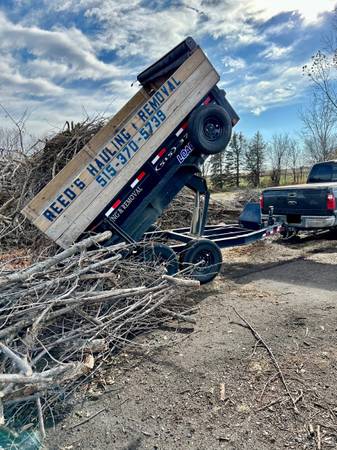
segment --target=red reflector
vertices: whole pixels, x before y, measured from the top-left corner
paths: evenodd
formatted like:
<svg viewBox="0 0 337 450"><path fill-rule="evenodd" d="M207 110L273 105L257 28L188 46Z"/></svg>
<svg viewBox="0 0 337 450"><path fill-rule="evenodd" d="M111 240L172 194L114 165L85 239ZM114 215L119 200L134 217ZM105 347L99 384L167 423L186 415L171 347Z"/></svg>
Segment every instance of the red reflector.
<svg viewBox="0 0 337 450"><path fill-rule="evenodd" d="M115 209L121 204L121 200L117 200L112 206L113 209Z"/></svg>
<svg viewBox="0 0 337 450"><path fill-rule="evenodd" d="M336 200L333 194L328 194L327 197L327 209L330 210L335 210L336 208Z"/></svg>
<svg viewBox="0 0 337 450"><path fill-rule="evenodd" d="M264 206L264 198L262 193L260 196L260 206L262 210Z"/></svg>
<svg viewBox="0 0 337 450"><path fill-rule="evenodd" d="M180 128L186 129L188 127L188 123L186 122L180 126L182 127Z"/></svg>
<svg viewBox="0 0 337 450"><path fill-rule="evenodd" d="M162 157L165 153L167 149L165 148L163 148L163 150L162 148L158 154L159 157Z"/></svg>
<svg viewBox="0 0 337 450"><path fill-rule="evenodd" d="M137 177L138 180L140 181L144 178L145 174L144 170L143 172L140 173Z"/></svg>
<svg viewBox="0 0 337 450"><path fill-rule="evenodd" d="M208 96L203 103L205 104L203 105L208 105L209 104L211 100L210 96Z"/></svg>

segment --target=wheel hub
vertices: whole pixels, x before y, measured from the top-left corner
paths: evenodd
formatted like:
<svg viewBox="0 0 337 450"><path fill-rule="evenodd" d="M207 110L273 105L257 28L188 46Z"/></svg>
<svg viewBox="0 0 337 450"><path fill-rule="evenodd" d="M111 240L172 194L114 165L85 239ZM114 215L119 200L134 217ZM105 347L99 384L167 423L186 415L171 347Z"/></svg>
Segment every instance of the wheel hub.
<svg viewBox="0 0 337 450"><path fill-rule="evenodd" d="M217 140L221 135L223 130L222 131L222 126L220 122L217 118L213 117L209 118L208 118L204 125L204 133L208 140L213 141Z"/></svg>

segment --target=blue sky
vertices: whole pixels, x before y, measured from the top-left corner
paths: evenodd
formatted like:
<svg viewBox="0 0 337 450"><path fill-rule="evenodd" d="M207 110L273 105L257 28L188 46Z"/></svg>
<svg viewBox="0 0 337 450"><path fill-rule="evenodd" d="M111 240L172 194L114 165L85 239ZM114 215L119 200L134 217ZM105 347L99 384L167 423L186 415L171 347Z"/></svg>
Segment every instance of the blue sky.
<svg viewBox="0 0 337 450"><path fill-rule="evenodd" d="M81 120L87 115L111 115L137 90L136 77L141 70L189 35L193 36L205 51L221 75L221 86L225 88L231 102L242 118L237 128L249 136L259 129L268 140L275 133L286 131L296 135L301 126L297 113L310 94L310 82L302 73L302 67L321 45L322 35L330 29L335 0L321 0L315 4L307 0L171 0L39 0L0 0L0 103L17 118L27 109L28 115L27 129L36 136L57 130L68 120ZM1 126L9 126L8 118L1 112Z"/></svg>

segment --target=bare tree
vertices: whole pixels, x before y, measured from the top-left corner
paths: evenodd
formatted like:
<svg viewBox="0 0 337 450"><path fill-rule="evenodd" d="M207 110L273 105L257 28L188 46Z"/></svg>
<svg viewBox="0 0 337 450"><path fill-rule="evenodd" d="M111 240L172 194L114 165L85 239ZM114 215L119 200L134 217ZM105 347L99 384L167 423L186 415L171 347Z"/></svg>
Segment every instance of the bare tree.
<svg viewBox="0 0 337 450"><path fill-rule="evenodd" d="M318 50L311 58L311 63L303 66L303 71L310 79L313 83L317 91L323 96L333 109L337 111L337 6L335 9L330 31L325 33L322 37L322 49Z"/></svg>
<svg viewBox="0 0 337 450"><path fill-rule="evenodd" d="M242 132L238 133L234 131L231 141L227 149L225 154L226 162L225 167L228 175L227 176L230 185L240 186L240 175L242 167L243 162L244 152L247 146L247 142Z"/></svg>
<svg viewBox="0 0 337 450"><path fill-rule="evenodd" d="M284 133L285 134L276 134L273 136L271 145L269 147L269 154L271 165L271 180L274 186L278 186L281 180L282 170L285 170L287 167L290 149L291 144L291 140L288 134Z"/></svg>
<svg viewBox="0 0 337 450"><path fill-rule="evenodd" d="M299 145L298 141L294 139L290 139L289 156L288 160L290 169L292 174L292 181L295 185L302 181L304 169L304 156L303 147Z"/></svg>
<svg viewBox="0 0 337 450"><path fill-rule="evenodd" d="M300 116L303 124L303 128L302 133L305 149L311 161L314 162L324 161L333 158L336 154L337 143L336 126L336 112L333 105L325 95L317 92L313 92L312 100L307 108L301 112Z"/></svg>
<svg viewBox="0 0 337 450"><path fill-rule="evenodd" d="M1 127L0 130L0 156L4 156L9 153L16 152L20 149L20 142L18 133L16 129L12 128L7 128Z"/></svg>
<svg viewBox="0 0 337 450"><path fill-rule="evenodd" d="M255 187L260 186L260 179L261 177L265 159L265 154L266 144L261 133L257 131L253 138L252 138L246 151L245 157L246 161L246 168L248 172L247 178L251 185Z"/></svg>

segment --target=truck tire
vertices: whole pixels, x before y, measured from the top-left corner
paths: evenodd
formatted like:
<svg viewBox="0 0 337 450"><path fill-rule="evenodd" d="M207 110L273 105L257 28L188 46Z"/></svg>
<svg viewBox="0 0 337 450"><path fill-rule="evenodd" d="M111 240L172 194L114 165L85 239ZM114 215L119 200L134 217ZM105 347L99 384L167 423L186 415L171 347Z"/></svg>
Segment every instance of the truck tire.
<svg viewBox="0 0 337 450"><path fill-rule="evenodd" d="M197 150L206 155L216 154L224 150L231 139L232 127L231 121L229 116L225 109L218 105L211 105L207 106L203 106L193 111L188 122L188 129L190 141Z"/></svg>
<svg viewBox="0 0 337 450"><path fill-rule="evenodd" d="M139 252L143 261L147 262L154 265L163 265L166 270L168 275L175 275L179 270L179 264L177 256L175 252L167 245L160 243L155 242L150 244L143 246Z"/></svg>
<svg viewBox="0 0 337 450"><path fill-rule="evenodd" d="M221 269L222 263L222 256L221 251L218 245L210 240L206 239L204 239L193 242L180 254L180 270L186 270L189 275L194 279L198 280L202 284L210 282L217 276Z"/></svg>

